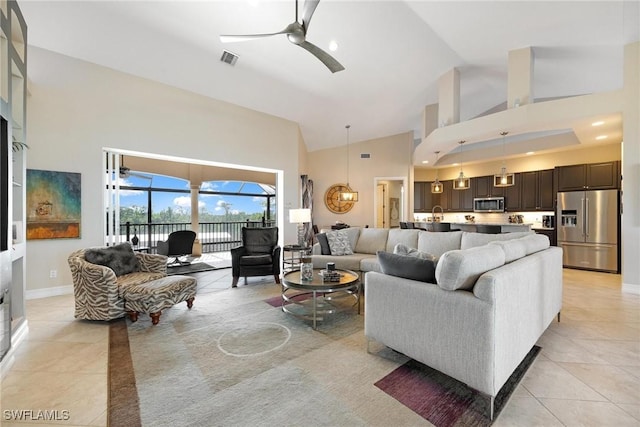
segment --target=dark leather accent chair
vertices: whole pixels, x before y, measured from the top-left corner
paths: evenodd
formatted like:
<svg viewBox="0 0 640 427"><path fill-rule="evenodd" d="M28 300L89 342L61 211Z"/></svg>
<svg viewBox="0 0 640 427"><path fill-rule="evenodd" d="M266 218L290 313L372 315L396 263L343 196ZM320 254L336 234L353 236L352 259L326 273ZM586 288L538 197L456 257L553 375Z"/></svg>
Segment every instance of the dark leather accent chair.
<svg viewBox="0 0 640 427"><path fill-rule="evenodd" d="M232 287L236 287L240 276L245 277L245 286L247 283L247 277L273 275L276 283L280 284L280 258L281 248L278 244L278 227L256 228L252 228L242 227L242 246L231 249L232 263L232 277L233 275Z"/></svg>
<svg viewBox="0 0 640 427"><path fill-rule="evenodd" d="M196 233L191 230L180 230L169 233L167 241L157 241L157 253L166 256L170 258L174 258L173 262L169 262L168 265L188 265L191 263L187 261L181 261L180 257L192 254L193 250L193 245L196 238Z"/></svg>

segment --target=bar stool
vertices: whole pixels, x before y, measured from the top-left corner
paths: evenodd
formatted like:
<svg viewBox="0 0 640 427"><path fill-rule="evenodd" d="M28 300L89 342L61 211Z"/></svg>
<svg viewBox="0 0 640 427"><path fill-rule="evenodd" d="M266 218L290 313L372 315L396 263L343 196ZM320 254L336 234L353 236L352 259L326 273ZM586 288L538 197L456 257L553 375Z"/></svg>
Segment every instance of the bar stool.
<svg viewBox="0 0 640 427"><path fill-rule="evenodd" d="M499 225L493 225L479 224L475 226L478 233L493 234L500 234L501 232L501 226Z"/></svg>

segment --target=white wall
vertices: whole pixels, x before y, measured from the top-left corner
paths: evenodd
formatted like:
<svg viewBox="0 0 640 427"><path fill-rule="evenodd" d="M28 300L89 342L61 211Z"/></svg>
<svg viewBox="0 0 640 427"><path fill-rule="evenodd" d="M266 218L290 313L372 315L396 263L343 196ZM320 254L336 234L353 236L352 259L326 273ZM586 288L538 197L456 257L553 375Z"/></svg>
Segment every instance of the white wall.
<svg viewBox="0 0 640 427"><path fill-rule="evenodd" d="M622 201L623 205L622 226L622 265L623 291L640 294L640 236L640 85L640 42L636 42L625 47L624 82L625 104L623 116L624 124L623 134L624 138L623 149L623 192ZM636 9L640 14L640 8Z"/></svg>
<svg viewBox="0 0 640 427"><path fill-rule="evenodd" d="M343 214L336 214L329 211L324 203L324 194L331 185L347 182L346 144L342 147L314 151L309 153L307 166L309 171L309 176L314 182L314 223L320 228L327 227L339 220L354 226L375 226L374 215L375 211L374 198L376 190L375 177L406 177L410 181L412 174L413 131L402 134L349 144L349 183L352 189L359 192L359 200L350 212ZM368 159L360 159L360 153L369 153L372 157ZM408 208L408 200L405 212Z"/></svg>
<svg viewBox="0 0 640 427"><path fill-rule="evenodd" d="M101 245L103 241L102 180L102 148L107 147L195 159L282 170L284 197L280 204L283 219L288 207L297 207L299 197L300 151L304 145L296 123L212 99L40 49L29 47L30 96L28 100L28 168L82 173L82 218L80 239L33 240L27 242L27 291L54 291L58 287L68 286L72 283L67 261L67 255L78 248ZM296 227L286 221L280 224L283 241L293 241L296 237ZM49 279L49 270L58 270L57 278Z"/></svg>

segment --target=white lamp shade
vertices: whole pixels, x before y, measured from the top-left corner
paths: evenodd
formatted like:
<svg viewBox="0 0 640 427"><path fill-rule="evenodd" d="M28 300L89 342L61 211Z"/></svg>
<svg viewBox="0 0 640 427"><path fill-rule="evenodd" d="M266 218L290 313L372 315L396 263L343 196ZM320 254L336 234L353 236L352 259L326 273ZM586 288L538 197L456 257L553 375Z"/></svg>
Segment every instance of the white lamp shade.
<svg viewBox="0 0 640 427"><path fill-rule="evenodd" d="M306 208L302 209L290 209L289 214L290 212L290 223L307 223L311 222L311 210Z"/></svg>

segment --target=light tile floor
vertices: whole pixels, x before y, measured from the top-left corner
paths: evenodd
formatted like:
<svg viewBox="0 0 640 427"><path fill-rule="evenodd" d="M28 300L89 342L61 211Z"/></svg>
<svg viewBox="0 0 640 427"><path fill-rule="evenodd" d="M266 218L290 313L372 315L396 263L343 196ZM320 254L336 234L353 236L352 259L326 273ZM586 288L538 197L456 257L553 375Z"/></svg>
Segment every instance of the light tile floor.
<svg viewBox="0 0 640 427"><path fill-rule="evenodd" d="M564 274L564 305L560 324L554 321L538 343L544 348L496 421L495 426L640 426L640 296L621 293L621 276L565 269ZM16 352L16 361L3 379L0 392L1 426L106 426L108 326L101 322L76 321L73 317L73 295L68 295L27 301L29 335ZM197 273L199 293L210 293L231 287L231 269L224 269L209 272ZM56 411L57 418L69 418L47 423L42 420L23 421L11 420L11 410L32 410L33 417L39 416L38 411Z"/></svg>

